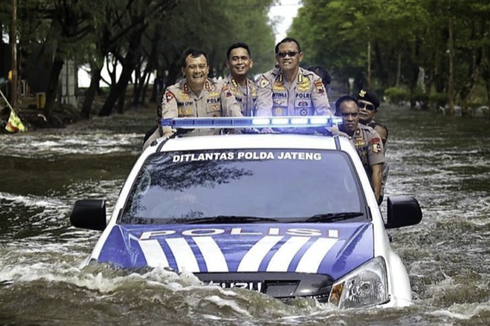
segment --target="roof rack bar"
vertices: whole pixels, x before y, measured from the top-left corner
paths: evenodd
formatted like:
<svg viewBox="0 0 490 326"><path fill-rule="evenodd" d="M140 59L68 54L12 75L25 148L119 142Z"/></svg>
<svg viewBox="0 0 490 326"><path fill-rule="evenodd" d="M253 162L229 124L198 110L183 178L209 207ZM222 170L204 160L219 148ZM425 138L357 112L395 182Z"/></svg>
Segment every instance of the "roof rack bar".
<svg viewBox="0 0 490 326"><path fill-rule="evenodd" d="M317 127L329 127L340 124L343 122L342 117L332 116L276 116L274 117L227 117L205 118L183 118L163 119L159 120L162 127L169 127L175 129L199 129L222 128L232 128L236 129L245 128L294 128Z"/></svg>

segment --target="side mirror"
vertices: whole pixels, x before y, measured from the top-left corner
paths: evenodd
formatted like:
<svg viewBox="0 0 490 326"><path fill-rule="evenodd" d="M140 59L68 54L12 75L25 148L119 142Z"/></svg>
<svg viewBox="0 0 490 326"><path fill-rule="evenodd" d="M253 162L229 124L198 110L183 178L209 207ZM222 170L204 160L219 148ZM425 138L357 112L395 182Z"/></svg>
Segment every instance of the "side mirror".
<svg viewBox="0 0 490 326"><path fill-rule="evenodd" d="M406 196L398 196L394 197L389 197L387 200L387 222L385 225L385 229L390 229L414 225L420 223L422 216L422 212L418 202L415 198Z"/></svg>
<svg viewBox="0 0 490 326"><path fill-rule="evenodd" d="M75 203L72 212L70 216L70 220L72 225L78 228L82 228L96 230L104 230L107 224L106 219L106 208L104 200L80 200Z"/></svg>

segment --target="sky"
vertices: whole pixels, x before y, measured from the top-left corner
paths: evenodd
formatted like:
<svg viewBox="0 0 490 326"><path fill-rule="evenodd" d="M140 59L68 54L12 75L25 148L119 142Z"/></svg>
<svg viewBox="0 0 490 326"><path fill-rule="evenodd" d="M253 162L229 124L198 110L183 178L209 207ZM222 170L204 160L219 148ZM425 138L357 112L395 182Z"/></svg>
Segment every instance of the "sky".
<svg viewBox="0 0 490 326"><path fill-rule="evenodd" d="M278 42L287 36L287 31L291 25L294 17L296 16L298 10L301 6L301 0L280 0L277 5L271 7L269 13L269 17L272 19L278 18L279 23L276 27L275 39L277 43Z"/></svg>
<svg viewBox="0 0 490 326"><path fill-rule="evenodd" d="M269 13L269 17L274 20L277 20L278 22L275 29L275 39L276 43L278 42L287 36L287 31L291 25L294 17L296 16L298 10L301 6L301 0L279 0L277 5L271 7ZM78 79L80 87L88 87L90 83L90 78L88 74L81 68L78 73ZM103 72L104 78L108 78L107 72Z"/></svg>

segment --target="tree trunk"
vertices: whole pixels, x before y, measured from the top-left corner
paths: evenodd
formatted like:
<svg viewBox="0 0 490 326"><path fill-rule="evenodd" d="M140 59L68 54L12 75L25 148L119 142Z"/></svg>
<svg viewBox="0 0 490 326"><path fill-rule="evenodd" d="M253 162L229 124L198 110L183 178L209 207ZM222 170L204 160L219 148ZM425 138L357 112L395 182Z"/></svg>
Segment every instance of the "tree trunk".
<svg viewBox="0 0 490 326"><path fill-rule="evenodd" d="M368 88L371 89L371 45L370 41L368 41L367 46L367 80Z"/></svg>
<svg viewBox="0 0 490 326"><path fill-rule="evenodd" d="M126 94L127 88L127 83L126 86L120 94L116 105L116 112L120 114L123 114L124 112L124 107Z"/></svg>
<svg viewBox="0 0 490 326"><path fill-rule="evenodd" d="M87 91L86 92L85 97L81 111L81 115L86 118L88 119L90 116L91 108L98 90L101 77L101 75L102 67L92 67L91 76L91 82L89 87Z"/></svg>
<svg viewBox="0 0 490 326"><path fill-rule="evenodd" d="M453 63L454 55L454 51L453 28L453 20L452 16L449 16L449 21L448 26L449 30L449 95L448 93L449 99L449 113L452 117L453 116L455 112L454 107L454 66L453 68L454 62Z"/></svg>
<svg viewBox="0 0 490 326"><path fill-rule="evenodd" d="M401 49L399 49L398 54L397 68L396 81L396 87L398 88L400 83L401 73L401 65L402 53Z"/></svg>
<svg viewBox="0 0 490 326"><path fill-rule="evenodd" d="M48 87L46 95L46 100L44 110L44 115L48 121L52 121L52 115L54 104L56 98L59 78L62 68L64 64L64 60L59 57L60 56L55 56L55 57L49 78L48 83Z"/></svg>
<svg viewBox="0 0 490 326"><path fill-rule="evenodd" d="M376 63L377 71L377 76L378 76L382 86L385 88L389 87L389 77L386 71L385 66L385 61L382 56L382 52L377 41L374 44L374 51ZM373 85L370 85L370 89L371 87Z"/></svg>
<svg viewBox="0 0 490 326"><path fill-rule="evenodd" d="M125 90L131 78L131 75L135 67L136 61L139 55L143 30L141 29L135 33L130 42L128 51L123 64L123 69L116 85L110 88L110 92L104 104L99 113L99 116L108 116L110 115L115 104L121 94L125 94Z"/></svg>

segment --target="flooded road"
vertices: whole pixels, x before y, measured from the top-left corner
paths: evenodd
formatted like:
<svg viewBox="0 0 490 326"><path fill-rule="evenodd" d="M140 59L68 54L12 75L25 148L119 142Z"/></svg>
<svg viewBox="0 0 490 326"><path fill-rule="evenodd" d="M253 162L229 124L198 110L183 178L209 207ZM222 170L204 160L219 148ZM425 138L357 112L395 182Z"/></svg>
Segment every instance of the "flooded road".
<svg viewBox="0 0 490 326"><path fill-rule="evenodd" d="M387 158L392 166L385 195L414 195L419 201L425 214L421 225L390 231L393 248L401 257L409 273L415 305L401 309L342 311L331 311L327 305L304 299L286 304L264 295L243 290L224 290L217 287L204 285L192 275L180 275L157 269L132 274L100 265L93 265L80 269L79 265L91 251L100 236L99 232L76 229L70 226L69 215L75 200L85 198L106 198L109 215L125 179L140 152L143 134L154 122L154 110L133 112L108 118L97 118L58 130L42 130L27 134L0 135L0 324L25 325L326 325L490 325L490 122L481 118L465 119L458 117L453 118L402 108L382 107L378 116L390 129Z"/></svg>

